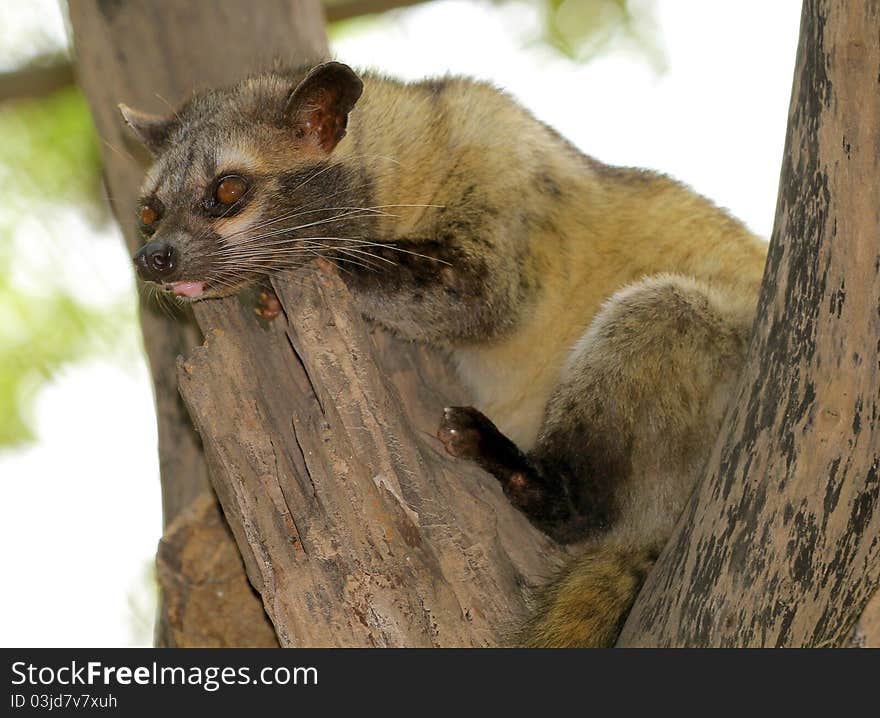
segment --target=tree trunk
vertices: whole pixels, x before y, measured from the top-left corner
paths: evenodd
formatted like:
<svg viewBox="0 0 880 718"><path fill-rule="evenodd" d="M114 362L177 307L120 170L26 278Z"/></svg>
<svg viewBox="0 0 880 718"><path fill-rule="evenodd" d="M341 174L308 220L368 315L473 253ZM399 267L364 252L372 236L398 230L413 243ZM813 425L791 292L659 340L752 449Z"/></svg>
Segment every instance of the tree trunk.
<svg viewBox="0 0 880 718"><path fill-rule="evenodd" d="M631 612L618 644L624 646L844 646L863 611L860 635L876 634L877 605L865 606L880 582L880 325L880 91L880 3L839 0L805 0L775 224L747 366L702 481Z"/></svg>
<svg viewBox="0 0 880 718"><path fill-rule="evenodd" d="M246 3L198 3L181 0L111 2L92 0L71 0L69 4L76 49L78 79L87 96L102 143L106 180L114 210L132 252L139 244L134 218L135 201L147 161L139 147L132 143L116 109L119 101L149 112L167 113L197 87L228 84L248 74L269 67L277 57L293 62L308 62L327 55L321 8L317 0L260 0L258 12ZM177 391L176 356L188 354L199 341L199 331L190 319L170 315L151 301L141 301L141 326L153 379L157 411L165 536L160 547L158 576L164 596L155 638L158 645L271 645L277 643L256 596L248 589L241 561L218 512L208 481L201 445Z"/></svg>

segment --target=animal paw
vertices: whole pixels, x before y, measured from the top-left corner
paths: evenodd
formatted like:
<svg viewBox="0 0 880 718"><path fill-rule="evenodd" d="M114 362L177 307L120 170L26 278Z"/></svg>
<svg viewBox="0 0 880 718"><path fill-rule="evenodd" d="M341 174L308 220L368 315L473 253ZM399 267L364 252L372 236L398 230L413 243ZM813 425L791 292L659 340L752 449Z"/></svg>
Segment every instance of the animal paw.
<svg viewBox="0 0 880 718"><path fill-rule="evenodd" d="M472 407L446 407L437 432L437 436L443 444L449 454L456 457L474 460L482 456L484 432L487 427L494 428L486 417L480 412Z"/></svg>
<svg viewBox="0 0 880 718"><path fill-rule="evenodd" d="M270 321L280 314L282 309L280 301L273 291L270 290L266 291L260 291L259 300L254 309L255 313L261 318L267 321Z"/></svg>

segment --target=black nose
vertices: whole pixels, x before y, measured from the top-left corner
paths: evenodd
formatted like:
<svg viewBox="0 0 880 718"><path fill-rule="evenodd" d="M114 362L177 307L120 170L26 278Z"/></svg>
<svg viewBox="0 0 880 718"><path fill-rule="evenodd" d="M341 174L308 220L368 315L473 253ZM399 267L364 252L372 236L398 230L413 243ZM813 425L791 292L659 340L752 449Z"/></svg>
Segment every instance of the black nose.
<svg viewBox="0 0 880 718"><path fill-rule="evenodd" d="M142 279L150 281L160 281L168 277L176 265L176 252L172 246L162 241L151 241L136 252L134 259L138 273Z"/></svg>

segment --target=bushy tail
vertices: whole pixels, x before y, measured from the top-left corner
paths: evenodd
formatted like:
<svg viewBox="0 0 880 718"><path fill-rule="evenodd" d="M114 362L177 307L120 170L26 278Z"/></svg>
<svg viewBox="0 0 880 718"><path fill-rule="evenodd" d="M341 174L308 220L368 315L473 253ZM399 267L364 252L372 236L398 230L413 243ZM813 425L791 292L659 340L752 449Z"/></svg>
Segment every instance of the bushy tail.
<svg viewBox="0 0 880 718"><path fill-rule="evenodd" d="M656 550L647 548L629 549L616 547L597 549L578 556L565 568L557 578L537 595L532 616L519 634L516 644L527 647L608 647L613 646L645 577L657 556Z"/></svg>

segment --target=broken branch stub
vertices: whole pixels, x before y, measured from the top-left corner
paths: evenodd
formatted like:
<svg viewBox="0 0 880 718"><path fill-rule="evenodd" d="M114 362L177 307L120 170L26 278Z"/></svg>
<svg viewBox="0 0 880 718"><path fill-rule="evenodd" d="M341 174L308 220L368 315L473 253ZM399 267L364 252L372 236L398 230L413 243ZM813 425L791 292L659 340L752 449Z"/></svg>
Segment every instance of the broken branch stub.
<svg viewBox="0 0 880 718"><path fill-rule="evenodd" d="M282 646L497 646L525 610L525 589L545 581L566 554L510 506L494 479L472 464L449 458L433 435L446 403L467 403L461 389L439 357L366 324L338 276L326 271L303 273L274 285L283 310L270 324L259 320L247 300L229 299L199 303L195 313L207 342L179 366L180 389L204 444L211 478L244 558L250 580L260 593Z"/></svg>

